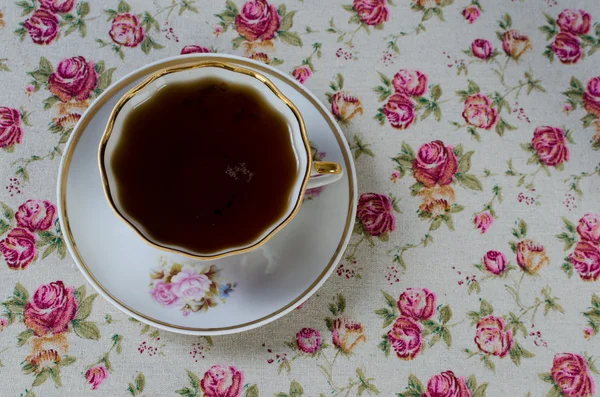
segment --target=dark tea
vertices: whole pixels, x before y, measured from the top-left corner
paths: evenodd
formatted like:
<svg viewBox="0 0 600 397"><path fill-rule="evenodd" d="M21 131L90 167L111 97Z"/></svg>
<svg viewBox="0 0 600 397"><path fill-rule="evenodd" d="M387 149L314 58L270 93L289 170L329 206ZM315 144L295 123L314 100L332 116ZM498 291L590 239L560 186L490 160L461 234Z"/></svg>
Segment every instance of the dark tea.
<svg viewBox="0 0 600 397"><path fill-rule="evenodd" d="M252 243L281 218L294 198L290 196L297 177L298 161L293 149L292 130L286 118L275 109L252 87L211 78L205 78L196 81L166 85L144 102L135 107L126 117L122 132L110 162L117 185L118 199L126 216L139 224L149 238L160 245L174 246L193 252L210 254Z"/></svg>

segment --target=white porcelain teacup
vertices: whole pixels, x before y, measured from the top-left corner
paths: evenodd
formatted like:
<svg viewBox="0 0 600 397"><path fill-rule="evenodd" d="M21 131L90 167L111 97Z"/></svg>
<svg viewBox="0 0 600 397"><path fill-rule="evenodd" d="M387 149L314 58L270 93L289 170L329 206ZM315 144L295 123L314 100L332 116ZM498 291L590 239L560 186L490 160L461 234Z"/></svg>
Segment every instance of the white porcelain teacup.
<svg viewBox="0 0 600 397"><path fill-rule="evenodd" d="M293 219L300 208L306 189L318 187L331 183L341 178L343 172L341 166L337 163L313 161L309 142L301 114L291 101L283 95L275 85L260 73L231 64L208 61L160 70L126 93L117 103L110 116L99 146L99 167L107 200L118 216L135 230L142 239L159 249L175 252L195 259L208 260L246 252L258 248ZM287 120L291 134L291 140L298 165L291 195L294 199L290 201L282 216L252 242L242 246L236 246L215 252L194 252L176 245L153 240L141 224L127 215L119 201L118 188L110 160L115 152L118 140L124 132L124 126L127 116L135 107L148 99L166 85L195 81L204 78L215 78L222 81L245 85L255 90L276 110Z"/></svg>

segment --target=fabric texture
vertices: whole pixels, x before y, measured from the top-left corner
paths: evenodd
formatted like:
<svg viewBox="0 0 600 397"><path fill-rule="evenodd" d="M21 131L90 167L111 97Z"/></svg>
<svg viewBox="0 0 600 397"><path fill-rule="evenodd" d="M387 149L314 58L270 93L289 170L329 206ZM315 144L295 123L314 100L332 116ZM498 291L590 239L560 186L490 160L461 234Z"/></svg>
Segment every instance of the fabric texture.
<svg viewBox="0 0 600 397"><path fill-rule="evenodd" d="M543 396L586 397L596 395L600 382L597 360L600 355L600 59L600 7L595 1L557 0L169 0L143 1L28 0L0 2L0 287L3 294L0 321L0 378L3 396L136 396L277 397L381 396L426 397ZM350 143L357 167L359 194L356 229L343 259L325 286L296 311L264 327L241 334L209 338L175 335L132 320L95 294L69 257L58 222L55 190L59 162L68 137L85 108L116 79L152 61L182 53L215 52L241 55L275 66L298 79L330 108Z"/></svg>

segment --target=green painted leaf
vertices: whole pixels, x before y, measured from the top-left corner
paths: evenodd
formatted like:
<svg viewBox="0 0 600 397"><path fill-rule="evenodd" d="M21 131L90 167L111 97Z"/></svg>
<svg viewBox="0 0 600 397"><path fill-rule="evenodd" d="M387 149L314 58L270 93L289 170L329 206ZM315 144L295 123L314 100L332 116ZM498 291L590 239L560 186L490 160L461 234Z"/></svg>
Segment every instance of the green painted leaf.
<svg viewBox="0 0 600 397"><path fill-rule="evenodd" d="M471 159L472 155L476 152L472 151L470 151L466 153L459 159L459 167L458 172L463 174L469 171L471 167Z"/></svg>
<svg viewBox="0 0 600 397"><path fill-rule="evenodd" d="M289 396L292 397L299 397L303 395L304 391L302 387L296 380L292 380L291 385L290 383Z"/></svg>
<svg viewBox="0 0 600 397"><path fill-rule="evenodd" d="M289 45L301 47L303 44L302 40L298 34L294 32L284 31L283 31L279 33L278 37L284 42Z"/></svg>
<svg viewBox="0 0 600 397"><path fill-rule="evenodd" d="M38 373L34 380L32 384L33 387L39 386L46 382L47 379L49 378L50 374L47 368L45 368L39 373Z"/></svg>
<svg viewBox="0 0 600 397"><path fill-rule="evenodd" d="M254 384L249 387L246 392L246 397L259 397L259 393L258 386Z"/></svg>
<svg viewBox="0 0 600 397"><path fill-rule="evenodd" d="M292 11L284 15L282 19L279 29L280 33L282 31L287 31L293 27L293 19L296 13L296 11Z"/></svg>
<svg viewBox="0 0 600 397"><path fill-rule="evenodd" d="M23 285L18 282L17 282L13 291L13 298L14 302L24 306L27 302L29 298L29 294L27 290Z"/></svg>
<svg viewBox="0 0 600 397"><path fill-rule="evenodd" d="M475 175L471 174L463 174L457 173L456 178L460 185L466 188L473 190L477 190L482 191L483 187L481 183L477 177Z"/></svg>
<svg viewBox="0 0 600 397"><path fill-rule="evenodd" d="M245 39L241 36L238 36L232 40L232 48L235 49L239 48L242 43L243 43Z"/></svg>
<svg viewBox="0 0 600 397"><path fill-rule="evenodd" d="M75 319L78 320L83 320L87 318L91 314L93 303L98 294L92 294L83 300L79 305Z"/></svg>
<svg viewBox="0 0 600 397"><path fill-rule="evenodd" d="M485 317L492 314L493 312L493 308L491 304L485 300L482 300L480 304L480 311L479 313L481 317Z"/></svg>
<svg viewBox="0 0 600 397"><path fill-rule="evenodd" d="M442 324L446 324L452 317L452 311L449 305L444 305L441 309L440 307L439 315L439 319Z"/></svg>
<svg viewBox="0 0 600 397"><path fill-rule="evenodd" d="M34 334L33 330L29 329L26 330L17 335L17 340L18 346L22 346L27 343L27 342Z"/></svg>
<svg viewBox="0 0 600 397"><path fill-rule="evenodd" d="M76 362L76 357L72 356L63 356L59 364L61 366L67 366L71 365Z"/></svg>
<svg viewBox="0 0 600 397"><path fill-rule="evenodd" d="M126 2L122 0L122 1L119 2L118 7L118 13L126 13L131 11L131 9L130 5Z"/></svg>
<svg viewBox="0 0 600 397"><path fill-rule="evenodd" d="M75 333L80 337L85 339L100 340L100 332L98 328L95 323L87 321L82 321L74 320L72 323Z"/></svg>

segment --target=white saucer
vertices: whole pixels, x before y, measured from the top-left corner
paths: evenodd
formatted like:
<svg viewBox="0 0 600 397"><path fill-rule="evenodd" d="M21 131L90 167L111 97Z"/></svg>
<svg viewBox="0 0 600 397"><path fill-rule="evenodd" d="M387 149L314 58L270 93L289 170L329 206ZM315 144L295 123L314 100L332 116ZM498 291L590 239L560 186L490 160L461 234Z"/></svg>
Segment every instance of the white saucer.
<svg viewBox="0 0 600 397"><path fill-rule="evenodd" d="M211 335L234 333L264 325L288 313L307 299L321 286L334 270L351 236L357 199L356 175L349 147L341 131L325 107L296 81L276 69L254 61L234 56L210 54L192 54L162 60L146 66L125 76L110 87L87 109L72 134L62 160L59 173L58 198L61 227L70 252L83 274L99 293L121 310L141 321L162 329L186 334ZM310 139L327 160L341 163L345 171L342 179L324 188L320 195L312 200L306 200L297 216L264 246L253 252L213 261L195 261L176 254L166 253L148 245L111 210L103 193L97 159L98 145L111 110L121 96L156 70L201 60L228 62L255 69L268 77L301 110ZM179 274L169 278L170 269Z"/></svg>

